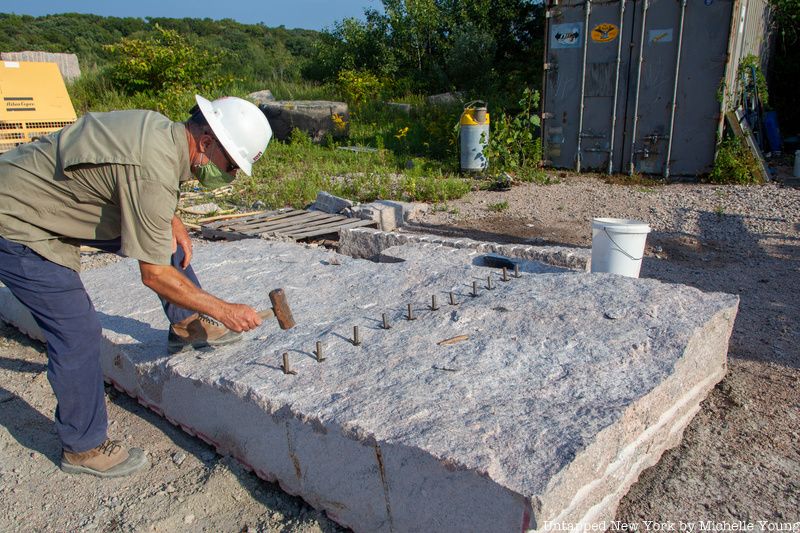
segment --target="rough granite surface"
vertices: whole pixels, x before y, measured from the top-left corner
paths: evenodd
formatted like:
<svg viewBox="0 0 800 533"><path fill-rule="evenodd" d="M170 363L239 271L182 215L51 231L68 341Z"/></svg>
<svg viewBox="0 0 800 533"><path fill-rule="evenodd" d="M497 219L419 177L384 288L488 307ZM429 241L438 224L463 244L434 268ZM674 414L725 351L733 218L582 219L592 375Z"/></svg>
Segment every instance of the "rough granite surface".
<svg viewBox="0 0 800 533"><path fill-rule="evenodd" d="M283 286L299 326L282 332L274 319L246 335L243 342L214 350L186 352L169 357L166 352L166 321L156 296L140 284L137 263L128 260L82 274L103 324L106 341L102 363L107 378L167 418L218 447L356 531L518 531L545 529L552 520L586 524L612 518L618 502L643 469L655 463L666 448L676 445L703 398L725 373L728 342L739 298L651 280L572 272L535 262L520 262L522 277L503 283L498 270L484 267L476 250L417 244L385 249L381 253L398 261L380 264L292 244L251 240L198 246L193 264L206 289L227 299L266 309L269 290ZM280 368L282 353L287 352L296 375L285 375ZM312 353L316 340L324 342L325 362L318 363ZM361 327L362 346L351 344L353 325ZM446 346L437 342L464 334L469 339ZM407 303L412 303L417 320L404 320ZM393 327L383 331L379 320L385 311ZM432 293L437 293L440 310L429 309ZM480 295L471 298L472 282L477 281ZM493 276L494 290L486 289L487 276ZM459 305L447 304L452 290Z"/></svg>
<svg viewBox="0 0 800 533"><path fill-rule="evenodd" d="M383 250L390 247L408 244L431 244L447 248L468 249L485 253L496 253L507 257L531 261L537 261L578 271L589 272L591 264L591 249L574 247L550 246L536 246L516 244L503 244L473 240L466 238L451 238L425 234L375 230L370 228L348 228L340 231L340 252L353 257L371 259L378 256Z"/></svg>

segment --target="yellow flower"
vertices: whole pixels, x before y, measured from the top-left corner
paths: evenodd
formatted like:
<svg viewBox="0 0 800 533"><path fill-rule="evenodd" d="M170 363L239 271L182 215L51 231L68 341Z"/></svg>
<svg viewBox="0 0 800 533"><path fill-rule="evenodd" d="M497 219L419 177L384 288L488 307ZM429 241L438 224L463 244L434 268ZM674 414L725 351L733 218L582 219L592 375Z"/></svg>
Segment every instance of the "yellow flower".
<svg viewBox="0 0 800 533"><path fill-rule="evenodd" d="M405 138L408 133L409 129L409 127L403 127L398 130L397 134L393 135L399 140L403 140L401 139Z"/></svg>
<svg viewBox="0 0 800 533"><path fill-rule="evenodd" d="M334 124L334 127L337 132L344 132L347 127L347 122L341 115L334 113L332 116L332 120Z"/></svg>

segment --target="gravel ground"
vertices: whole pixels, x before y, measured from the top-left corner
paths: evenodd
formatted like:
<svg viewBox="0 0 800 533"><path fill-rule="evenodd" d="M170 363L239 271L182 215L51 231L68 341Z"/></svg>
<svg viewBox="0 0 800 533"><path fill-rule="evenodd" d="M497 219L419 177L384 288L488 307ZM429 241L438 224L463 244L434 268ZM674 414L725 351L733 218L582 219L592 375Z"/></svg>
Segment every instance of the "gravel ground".
<svg viewBox="0 0 800 533"><path fill-rule="evenodd" d="M590 219L596 215L646 220L652 228L641 276L741 295L741 305L731 342L729 374L716 388L685 432L680 446L665 453L658 465L645 471L621 503L616 519L639 524L640 530L656 530L650 522L683 523L749 521L759 528L758 519L774 524L800 522L800 325L800 190L772 185L753 187L683 185L655 186L612 186L592 177L560 176L561 182L550 186L522 185L507 192L478 192L424 215L419 225L427 231L497 241L591 245ZM102 481L90 477L63 475L58 469L59 445L50 420L55 404L45 373L46 357L43 346L20 335L13 328L1 326L0 337L0 531L53 531L76 530L117 531L341 531L336 525L298 499L242 470L239 466L122 395L108 390L111 435L148 450L152 468L129 479ZM115 259L106 255L87 255L87 266L96 266ZM509 206L497 213L488 208L504 202ZM800 523L788 528L799 533Z"/></svg>

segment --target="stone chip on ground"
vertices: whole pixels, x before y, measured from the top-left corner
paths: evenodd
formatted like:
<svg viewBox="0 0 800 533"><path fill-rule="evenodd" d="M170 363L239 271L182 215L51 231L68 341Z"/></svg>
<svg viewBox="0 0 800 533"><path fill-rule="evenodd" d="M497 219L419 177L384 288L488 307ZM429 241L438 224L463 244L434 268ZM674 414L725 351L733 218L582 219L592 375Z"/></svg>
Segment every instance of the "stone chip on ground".
<svg viewBox="0 0 800 533"><path fill-rule="evenodd" d="M471 282L499 272L476 265L478 252L426 245L383 250L402 261L383 265L341 256L341 266L330 266L328 251L258 240L197 247L194 265L205 287L225 298L263 307L270 289L283 286L299 326L280 332L274 320L247 334L241 343L215 350L212 358L197 359L195 352L166 356L166 322L157 299L139 283L135 262L121 262L83 275L105 328L104 369L107 377L158 411L285 488L355 530L517 531L543 527L547 520L577 522L611 519L618 502L643 469L656 462L664 449L674 446L705 395L725 373L728 340L738 304L737 297L653 281L566 272L534 262L523 263L523 277L469 298ZM443 297L440 312L426 310L432 291L443 295L457 293L459 320L454 321ZM280 371L280 354L288 351L298 375L289 377ZM311 352L317 339L325 343L328 360L317 364ZM362 326L364 341L359 348L348 342L354 324ZM452 346L436 346L438 340L469 334L469 340ZM412 303L419 318L415 323L401 320L407 303ZM387 332L379 328L380 312L388 312L395 327Z"/></svg>

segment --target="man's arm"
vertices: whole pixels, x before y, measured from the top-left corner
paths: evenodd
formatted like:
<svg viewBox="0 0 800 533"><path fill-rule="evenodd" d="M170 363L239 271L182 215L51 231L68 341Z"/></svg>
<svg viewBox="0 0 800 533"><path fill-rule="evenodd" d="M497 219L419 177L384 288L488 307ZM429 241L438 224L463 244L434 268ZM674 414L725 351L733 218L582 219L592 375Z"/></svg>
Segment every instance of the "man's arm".
<svg viewBox="0 0 800 533"><path fill-rule="evenodd" d="M139 261L141 276L143 284L165 299L178 306L205 314L221 322L229 329L237 332L250 330L261 324L261 319L252 307L242 304L230 303L220 299L196 287L192 282L176 269L168 265L158 265Z"/></svg>

